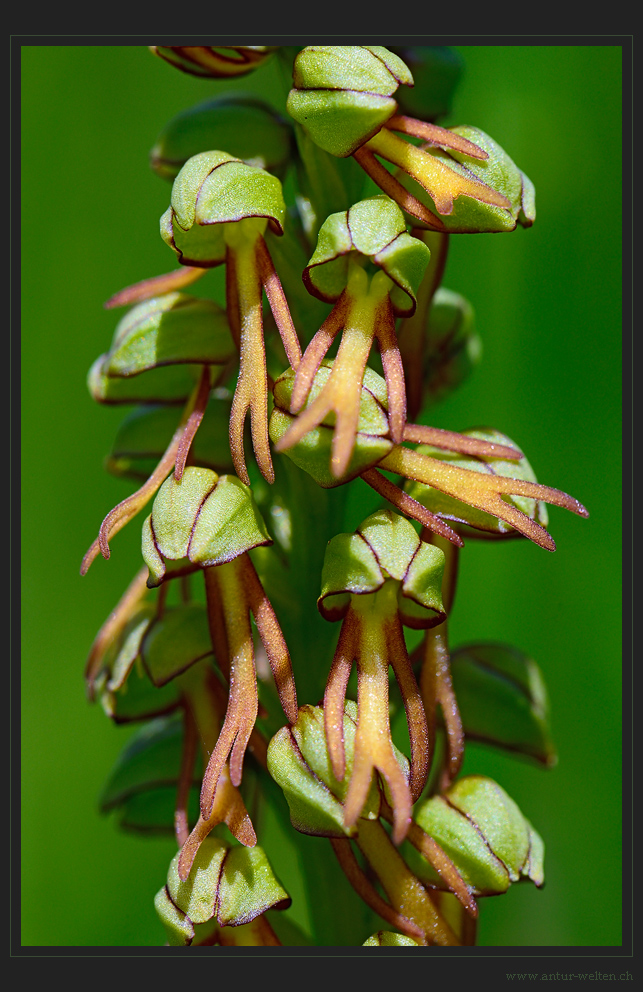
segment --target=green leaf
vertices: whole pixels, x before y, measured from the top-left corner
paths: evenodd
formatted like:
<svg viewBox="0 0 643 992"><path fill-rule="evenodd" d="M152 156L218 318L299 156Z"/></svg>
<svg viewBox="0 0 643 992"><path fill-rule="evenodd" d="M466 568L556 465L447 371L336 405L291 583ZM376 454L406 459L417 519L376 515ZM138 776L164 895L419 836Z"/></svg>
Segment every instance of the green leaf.
<svg viewBox="0 0 643 992"><path fill-rule="evenodd" d="M147 479L164 453L177 427L179 419L176 409L172 406L162 405L152 405L135 408L119 426L107 463L108 469L115 474ZM198 465L222 473L233 470L228 439L228 426L230 411L230 401L217 396L210 399L191 447L191 456Z"/></svg>
<svg viewBox="0 0 643 992"><path fill-rule="evenodd" d="M236 158L280 176L284 173L289 160L293 140L292 127L268 104L249 94L227 95L206 100L178 114L161 130L150 153L152 169L165 179L173 180L188 159L199 153L212 149L223 148Z"/></svg>
<svg viewBox="0 0 643 992"><path fill-rule="evenodd" d="M104 370L105 363L109 361L109 355L105 354L100 356L93 364L88 374L87 383L89 392L95 401L106 404L135 404L139 403L152 404L164 403L181 404L193 393L202 373L202 366L189 364L163 366L149 370L140 375L121 378L109 377Z"/></svg>
<svg viewBox="0 0 643 992"><path fill-rule="evenodd" d="M451 669L454 688L466 736L533 758L550 767L555 764L557 759L550 731L548 698L543 676L537 664L521 651L503 644L475 644L457 649L451 656Z"/></svg>
<svg viewBox="0 0 643 992"><path fill-rule="evenodd" d="M106 813L116 808L125 806L132 797L150 794L163 786L170 787L175 800L181 762L183 727L180 716L158 718L147 723L134 734L121 752L101 794L100 801L101 812ZM194 784L199 785L198 769L195 769ZM171 813L168 826L172 827L173 817Z"/></svg>
<svg viewBox="0 0 643 992"><path fill-rule="evenodd" d="M198 603L189 603L176 607L166 609L161 616L156 618L150 626L143 641L141 652L143 662L152 682L157 686L163 686L197 662L213 652L206 607Z"/></svg>
<svg viewBox="0 0 643 992"><path fill-rule="evenodd" d="M118 324L111 348L102 367L103 374L112 377L130 377L160 366L176 364L225 364L235 351L225 310L212 301L176 292L147 300L133 307Z"/></svg>

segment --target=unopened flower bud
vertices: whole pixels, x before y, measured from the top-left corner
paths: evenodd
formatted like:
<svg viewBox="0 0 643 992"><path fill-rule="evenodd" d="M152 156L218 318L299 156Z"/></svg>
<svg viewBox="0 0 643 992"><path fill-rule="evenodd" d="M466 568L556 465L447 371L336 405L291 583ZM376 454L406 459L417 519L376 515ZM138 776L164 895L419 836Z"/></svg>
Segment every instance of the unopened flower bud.
<svg viewBox="0 0 643 992"><path fill-rule="evenodd" d="M235 351L225 310L213 301L175 292L147 300L130 309L117 326L111 347L103 362L102 373L110 377L124 378L166 365L179 364L225 364Z"/></svg>
<svg viewBox="0 0 643 992"><path fill-rule="evenodd" d="M165 452L176 428L177 414L173 405L151 405L137 406L119 425L110 453L106 461L106 468L115 475L147 479ZM191 447L191 459L200 466L224 474L233 471L227 434L230 411L230 398L216 391L208 403L202 420Z"/></svg>
<svg viewBox="0 0 643 992"><path fill-rule="evenodd" d="M261 168L280 177L284 174L291 155L293 141L292 126L267 104L252 96L237 94L210 99L178 114L161 131L150 153L150 163L155 172L163 178L173 181L189 158L200 153L219 148L225 149L232 155L250 165Z"/></svg>
<svg viewBox="0 0 643 992"><path fill-rule="evenodd" d="M173 834L177 786L180 775L183 733L183 721L176 715L159 717L144 723L128 742L120 754L101 793L100 811L106 814L115 811L121 829L157 833ZM198 767L193 772L189 799L190 813L194 820L198 815Z"/></svg>
<svg viewBox="0 0 643 992"><path fill-rule="evenodd" d="M378 131L385 121L395 113L397 105L393 96L400 83L413 86L412 75L403 61L383 46L307 46L296 56L293 72L294 87L288 96L287 109L290 114L322 149L340 157L346 157Z"/></svg>
<svg viewBox="0 0 643 992"><path fill-rule="evenodd" d="M503 644L483 643L469 645L456 649L451 656L451 675L466 737L503 748L515 753L528 756L550 767L556 764L556 754L551 736L548 697L542 673L536 662L517 649Z"/></svg>
<svg viewBox="0 0 643 992"><path fill-rule="evenodd" d="M464 297L443 287L439 287L431 303L426 329L423 388L425 404L434 404L451 392L467 379L480 360L482 349L482 342L475 326L475 317L473 307Z"/></svg>

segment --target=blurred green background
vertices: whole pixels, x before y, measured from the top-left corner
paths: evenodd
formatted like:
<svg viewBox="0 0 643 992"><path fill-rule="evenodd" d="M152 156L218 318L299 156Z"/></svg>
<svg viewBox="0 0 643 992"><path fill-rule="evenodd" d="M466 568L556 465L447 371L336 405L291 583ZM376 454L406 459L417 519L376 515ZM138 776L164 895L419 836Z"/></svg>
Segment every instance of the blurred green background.
<svg viewBox="0 0 643 992"><path fill-rule="evenodd" d="M471 744L464 769L491 775L510 793L546 840L546 886L541 892L526 884L481 904L481 945L561 947L620 946L621 940L621 52L619 45L461 47L467 65L447 125L473 124L492 134L536 184L538 217L534 228L509 234L453 237L444 283L472 300L484 346L483 362L465 385L435 410L434 425L457 430L487 424L511 436L527 455L540 481L570 492L591 510L588 521L551 507L549 527L559 549L551 555L528 542L466 542L451 630L454 646L477 640L504 640L529 653L542 667L549 687L559 764L548 772ZM173 257L158 235L158 219L169 201L169 186L148 169L148 153L160 129L175 113L222 90L253 88L260 75L226 85L186 76L150 54L144 46L23 46L22 52L22 944L28 946L160 946L165 939L151 904L175 849L174 842L122 834L96 811L100 788L131 730L115 727L85 698L82 672L92 639L139 565L140 527L135 523L116 536L108 563L99 558L84 579L79 576L80 561L106 512L131 490L127 482L108 476L101 466L124 410L94 405L84 383L90 365L108 346L120 313L103 311L102 302L124 285L173 268ZM280 99L277 72L270 64L260 69L262 94Z"/></svg>

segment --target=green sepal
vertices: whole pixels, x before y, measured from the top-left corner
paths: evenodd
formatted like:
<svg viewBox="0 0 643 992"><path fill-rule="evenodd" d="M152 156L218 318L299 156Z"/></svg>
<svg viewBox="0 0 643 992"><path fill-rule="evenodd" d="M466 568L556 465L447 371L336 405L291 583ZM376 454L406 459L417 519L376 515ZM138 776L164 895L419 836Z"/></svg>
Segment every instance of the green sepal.
<svg viewBox="0 0 643 992"><path fill-rule="evenodd" d="M153 404L163 403L182 404L193 392L202 372L202 365L190 364L170 365L152 369L140 375L123 378L115 378L105 374L103 366L110 356L106 354L100 356L93 364L88 374L87 383L90 394L95 401L106 404L134 404L138 403Z"/></svg>
<svg viewBox="0 0 643 992"><path fill-rule="evenodd" d="M160 233L163 240L176 254L179 262L186 265L198 267L215 267L224 263L226 256L226 246L223 225L208 225L199 227L195 226L186 233L176 221L171 205L160 218Z"/></svg>
<svg viewBox="0 0 643 992"><path fill-rule="evenodd" d="M143 667L141 660L141 650L144 638L156 613L156 605L146 601L136 610L116 643L109 648L104 660L104 667L92 684L94 693L100 700L104 712L117 724L150 719L173 710L179 705L179 694L175 687L165 686L161 689L153 685Z"/></svg>
<svg viewBox="0 0 643 992"><path fill-rule="evenodd" d="M119 756L101 793L99 807L102 813L118 810L121 824L130 828L151 829L164 827L172 831L177 784L180 772L183 730L182 719L178 716L158 718L146 723L132 736ZM160 821L154 810L146 809L146 801L152 797L156 800L164 787L171 800L167 807L167 815ZM193 786L198 787L200 783L200 767L195 767L193 775ZM137 797L144 801L137 803L132 801Z"/></svg>
<svg viewBox="0 0 643 992"><path fill-rule="evenodd" d="M511 883L529 877L538 887L544 882L543 863L544 847L541 839L515 803L497 783L483 776L471 775L460 779L443 795L436 795L415 806L414 821L439 844L451 859L474 895L491 895L505 892ZM409 862L413 870L424 883L442 889L445 885L433 868L415 850L409 849Z"/></svg>
<svg viewBox="0 0 643 992"><path fill-rule="evenodd" d="M226 95L201 102L173 117L160 132L150 153L150 163L155 172L163 178L172 181L189 158L210 149L224 148L233 156L251 165L259 167L280 177L285 173L293 148L293 130L291 125L270 106L254 96L239 93Z"/></svg>
<svg viewBox="0 0 643 992"><path fill-rule="evenodd" d="M462 533L474 537L479 530L491 536L500 537L519 536L518 532L508 523L422 483L412 481L404 487L411 496L432 512L444 519L455 522ZM493 458L472 457L424 445L417 447L418 452L465 469L532 482L538 482L526 457L515 461ZM548 516L545 504L541 501L528 497L511 495L503 498L544 527L548 526ZM512 440L499 432L489 429L463 431L463 435L516 448Z"/></svg>
<svg viewBox="0 0 643 992"><path fill-rule="evenodd" d="M195 521L207 497L214 491L220 477L212 470L187 466L179 483L171 474L164 482L155 497L150 518L157 555L173 560L181 559L187 556ZM144 549L143 557L148 564Z"/></svg>
<svg viewBox="0 0 643 992"><path fill-rule="evenodd" d="M504 644L475 644L457 649L451 654L451 670L454 689L466 736L534 759L550 767L556 764L556 754L550 731L548 698L545 684L539 665L522 652Z"/></svg>
<svg viewBox="0 0 643 992"><path fill-rule="evenodd" d="M383 270L393 283L390 294L395 314L399 316L409 316L416 308L416 293L430 259L430 250L424 242L408 234L403 213L394 201L383 193L360 201L346 210L332 214L324 222L319 230L316 249L304 271L303 278L311 294L327 302L335 302L347 285L351 252L357 252Z"/></svg>
<svg viewBox="0 0 643 992"><path fill-rule="evenodd" d="M350 91L313 90L305 91L294 89L288 95L287 110L291 117L304 128L314 142L324 151L341 158L349 156L381 129L384 124L396 111L397 105L393 98L376 94Z"/></svg>
<svg viewBox="0 0 643 992"><path fill-rule="evenodd" d="M296 723L277 732L268 746L267 760L269 773L282 789L288 803L292 825L303 834L341 838L355 835L357 827L345 828L344 823L343 802L351 779L357 715L357 708L354 702L346 701L344 717L344 736L346 767L344 779L340 782L334 776L329 759L324 728L323 708L308 705L301 707ZM374 778L361 815L362 819L375 819L379 815L380 797Z"/></svg>
<svg viewBox="0 0 643 992"><path fill-rule="evenodd" d="M393 46L391 50L404 60L413 76L414 84L412 88L404 87L397 92L396 97L400 113L433 122L451 111L453 98L464 68L464 60L456 50L448 46L413 46L403 47Z"/></svg>
<svg viewBox="0 0 643 992"><path fill-rule="evenodd" d="M295 445L283 452L292 462L312 477L321 488L334 488L350 481L369 468L375 465L390 452L393 446L390 439L357 433L356 443L346 472L337 479L330 473L330 464L333 430L330 426L320 425L309 432ZM269 423L269 435L274 445L283 437L296 418L274 407Z"/></svg>
<svg viewBox="0 0 643 992"><path fill-rule="evenodd" d="M119 830L140 834L148 834L156 836L175 836L175 816L178 786L176 782L170 785L153 786L143 792L133 794L125 799L119 807L117 815ZM191 786L188 796L187 807L188 821L195 824L200 813L199 803L200 781Z"/></svg>
<svg viewBox="0 0 643 992"><path fill-rule="evenodd" d="M443 552L435 546L422 541L410 565L398 593L398 611L403 624L415 629L426 629L442 623L446 616L442 598L442 583L445 564L445 557Z"/></svg>
<svg viewBox="0 0 643 992"><path fill-rule="evenodd" d="M106 461L106 468L115 475L147 479L158 463L178 426L178 418L176 408L167 404L136 407L120 424L110 453ZM209 401L202 420L191 446L191 456L198 465L222 473L233 471L228 438L228 426L230 414L230 400L214 395Z"/></svg>
<svg viewBox="0 0 643 992"><path fill-rule="evenodd" d="M178 871L180 852L175 855L170 864L167 880L167 887L170 897L174 903L188 918L195 925L209 921L215 915L221 869L229 849L225 842L210 834L200 845L188 878L184 882L180 879Z"/></svg>
<svg viewBox="0 0 643 992"><path fill-rule="evenodd" d="M120 689L110 690L105 687L100 693L100 699L104 712L117 724L122 724L147 720L169 713L176 709L180 702L180 691L175 682L171 682L161 687L154 686L141 664L135 664L130 671L126 681Z"/></svg>
<svg viewBox="0 0 643 992"><path fill-rule="evenodd" d="M131 309L118 324L111 348L102 366L102 374L112 377L130 377L161 366L177 364L224 365L235 351L225 310L213 301L194 297L177 291L144 301Z"/></svg>
<svg viewBox="0 0 643 992"><path fill-rule="evenodd" d="M117 638L108 645L103 655L101 667L92 681L93 688L113 692L121 688L127 679L131 669L139 653L142 640L156 612L155 606L150 602L141 602L131 615L126 625Z"/></svg>
<svg viewBox="0 0 643 992"><path fill-rule="evenodd" d="M390 510L382 509L370 515L357 527L357 532L368 545L385 577L401 581L405 580L410 565L420 546L420 540L415 529L407 519Z"/></svg>
<svg viewBox="0 0 643 992"><path fill-rule="evenodd" d="M475 327L475 314L472 305L462 295L439 286L432 300L427 322L425 337L423 392L426 407L436 403L463 383L480 361L482 353L482 340Z"/></svg>
<svg viewBox="0 0 643 992"><path fill-rule="evenodd" d="M224 564L254 547L272 543L265 524L254 501L250 488L234 476L218 476L212 470L190 466L185 469L180 483L171 475L161 486L154 501L152 512L143 525L142 554L150 572L148 587L160 585L166 571L165 559L175 561L186 558L190 563L203 567Z"/></svg>
<svg viewBox="0 0 643 992"><path fill-rule="evenodd" d="M343 533L335 536L327 543L322 572L322 590L317 605L322 615L329 620L339 620L345 615L352 594L368 594L376 591L384 585L385 577L373 550L364 538L358 533Z"/></svg>
<svg viewBox="0 0 643 992"><path fill-rule="evenodd" d="M184 913L175 906L169 896L167 887L163 886L156 894L154 900L154 906L165 931L169 946L189 946L193 941L195 934L194 926Z"/></svg>
<svg viewBox="0 0 643 992"><path fill-rule="evenodd" d="M265 852L260 846L248 847L239 845L231 848L224 862L219 887L217 907L217 920L220 926L239 925L250 922L257 916L269 909L286 909L292 902L288 894L275 877Z"/></svg>
<svg viewBox="0 0 643 992"><path fill-rule="evenodd" d="M273 543L252 495L252 490L233 475L220 476L216 488L208 497L204 503L194 529L188 553L189 560L204 567L226 563L255 547Z"/></svg>
<svg viewBox="0 0 643 992"><path fill-rule="evenodd" d="M142 641L141 650L142 661L149 676L154 685L160 687L171 681L198 661L213 653L209 628L207 611L204 605L197 603L187 603L180 606L168 608L151 623Z"/></svg>
<svg viewBox="0 0 643 992"><path fill-rule="evenodd" d="M452 149L428 148L429 153L459 175L476 178L507 198L511 204L509 208L488 204L467 195L460 195L453 201L453 208L450 214L437 214L434 202L423 189L414 183L410 187L408 178L403 174L397 174L397 178L430 210L439 217L446 231L452 233L473 233L513 231L518 223L524 227L532 226L536 216L534 184L515 164L506 152L489 135L475 127L461 126L448 129L454 133L474 143L489 155L485 160L470 157Z"/></svg>
<svg viewBox="0 0 643 992"><path fill-rule="evenodd" d="M287 906L290 901L288 895L275 878L266 856L260 847L248 848L230 845L211 834L200 844L189 877L182 882L178 873L179 853L173 858L168 872L167 889L172 901L195 926L215 918L220 926L234 926L250 922L269 908Z"/></svg>
<svg viewBox="0 0 643 992"><path fill-rule="evenodd" d="M182 168L173 183L171 205L161 218L160 226L162 239L174 250L182 264L209 267L221 264L226 258L226 226L243 220L254 221L257 235L268 224L275 234L282 234L286 215L286 209L280 180L262 169L245 163L224 152L207 150L190 158Z"/></svg>
<svg viewBox="0 0 643 992"><path fill-rule="evenodd" d="M362 946L421 946L411 938L399 933L384 931L379 931L365 941Z"/></svg>
<svg viewBox="0 0 643 992"><path fill-rule="evenodd" d="M408 68L401 58L383 46L306 46L296 56L293 68L293 81L295 88L302 90L313 89L348 90L392 97L401 83L413 86L413 78Z"/></svg>

